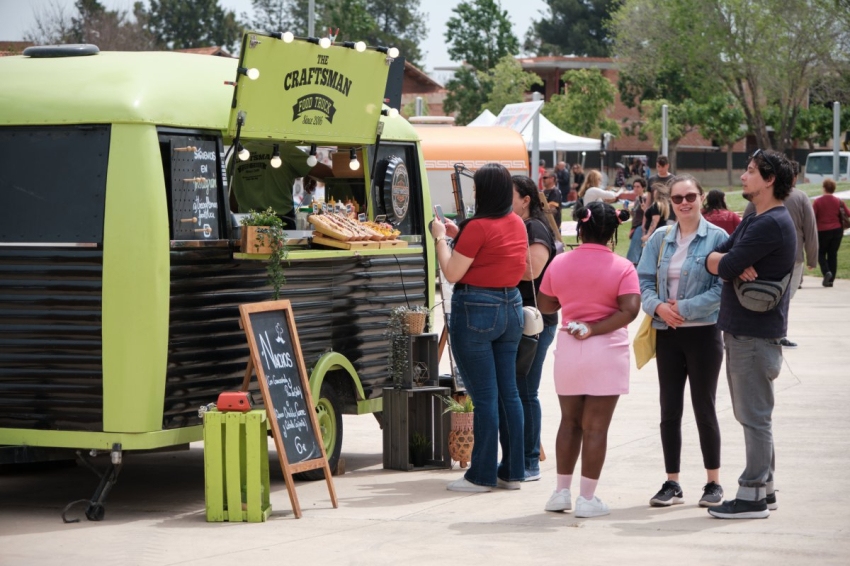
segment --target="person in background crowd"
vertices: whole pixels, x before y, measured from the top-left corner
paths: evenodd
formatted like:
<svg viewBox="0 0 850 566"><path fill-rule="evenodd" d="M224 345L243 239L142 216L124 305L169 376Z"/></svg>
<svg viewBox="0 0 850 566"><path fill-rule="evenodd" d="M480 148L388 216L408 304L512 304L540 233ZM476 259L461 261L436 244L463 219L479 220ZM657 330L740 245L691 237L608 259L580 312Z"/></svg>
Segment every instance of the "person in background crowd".
<svg viewBox="0 0 850 566"><path fill-rule="evenodd" d="M618 193L601 188L602 182L602 174L597 170L593 169L588 172L584 183L579 192L579 197L585 207L591 203L596 201L608 203L615 203L618 199Z"/></svg>
<svg viewBox="0 0 850 566"><path fill-rule="evenodd" d="M728 210L725 199L725 192L715 189L708 192L703 208L703 217L709 222L725 230L730 236L741 222L741 217L735 212Z"/></svg>
<svg viewBox="0 0 850 566"><path fill-rule="evenodd" d="M677 212L677 222L664 230L657 230L649 239L638 267L643 309L653 320L652 324L656 331L656 356L661 412L660 430L667 478L658 493L650 499L650 506L662 507L684 503L683 491L679 483L682 440L682 421L685 386L688 382L707 478L699 505L705 507L718 505L722 502L723 490L719 483L721 440L715 405L717 385L723 357L723 347L720 332L716 325L719 310L722 282L703 268L704 258L729 237L724 230L706 221L700 213L704 192L698 181L689 174L670 179L671 201Z"/></svg>
<svg viewBox="0 0 850 566"><path fill-rule="evenodd" d="M543 180L544 176L546 173L546 163L544 159L539 160L538 175L538 189L542 191L544 187Z"/></svg>
<svg viewBox="0 0 850 566"><path fill-rule="evenodd" d="M557 177L552 170L546 170L543 179L543 192L546 198L548 207L553 215L556 225L560 228L562 220L561 208L562 206L562 194L556 185Z"/></svg>
<svg viewBox="0 0 850 566"><path fill-rule="evenodd" d="M818 259L823 278L822 285L826 287L832 287L837 271L837 256L843 236L844 231L841 222L839 209L843 209L849 217L850 211L845 203L834 195L836 184L833 179L823 179L823 195L815 200L813 206L818 234L818 240L819 248Z"/></svg>
<svg viewBox="0 0 850 566"><path fill-rule="evenodd" d="M435 219L431 226L438 263L448 282L457 282L454 288L449 333L454 360L475 406L474 425L474 443L470 467L462 478L447 484L447 490L466 492L488 492L493 487L518 490L524 477L523 412L516 385L516 358L523 327L522 300L517 286L527 269L527 234L523 221L513 211L513 186L510 172L500 164L490 163L478 169L472 178L476 213L458 226ZM446 240L447 226L456 237L453 251ZM502 450L502 461L498 461L499 443Z"/></svg>
<svg viewBox="0 0 850 566"><path fill-rule="evenodd" d="M658 184L650 191L651 203L644 211L644 219L642 241L645 243L656 229L661 226L666 226L672 215L669 197L669 187L665 184Z"/></svg>
<svg viewBox="0 0 850 566"><path fill-rule="evenodd" d="M642 241L644 214L644 202L646 198L645 191L645 186L646 182L641 176L633 179L632 185L633 203L631 212L632 216L632 225L629 233L630 245L626 256L636 267L641 257L643 241Z"/></svg>
<svg viewBox="0 0 850 566"><path fill-rule="evenodd" d="M584 184L585 176L582 165L577 162L573 167L573 180L571 186L571 192L575 190L575 197L571 200L576 200L578 193L580 189Z"/></svg>
<svg viewBox="0 0 850 566"><path fill-rule="evenodd" d="M743 426L746 451L746 466L739 479L739 487L736 498L708 510L713 517L727 519L768 518L771 510L778 509L774 483L775 457L772 430L772 416L774 405L774 381L779 375L783 357L780 339L786 335L790 294L785 292L777 306L764 312L753 311L743 305L734 288L735 278L747 280L781 281L793 271L796 251L796 231L790 215L782 203L791 192L793 176L792 166L786 157L780 152L755 150L741 179L744 198L755 204L756 212L745 217L731 237L706 258L705 266L710 273L719 275L723 280L718 326L724 333L726 372L735 419Z"/></svg>
<svg viewBox="0 0 850 566"><path fill-rule="evenodd" d="M634 158L630 166L629 173L630 177L635 178L642 178L645 182L646 178L644 176L644 169L640 159Z"/></svg>
<svg viewBox="0 0 850 566"><path fill-rule="evenodd" d="M615 163L616 170L614 186L618 188L624 188L626 184L625 165L619 162Z"/></svg>
<svg viewBox="0 0 850 566"><path fill-rule="evenodd" d="M620 395L628 393L630 362L627 326L637 315L640 308L639 285L634 266L627 260L613 253L607 245L620 224L629 218L629 213L599 201L579 207L573 212L581 245L570 253L558 255L552 262L544 275L537 301L541 312L551 314L561 310L563 326L558 334L554 365L555 386L561 409L561 420L556 442L557 474L556 489L545 505L547 511L566 511L572 509L571 483L578 456L582 457L580 491L575 504L575 517L595 517L609 514L609 508L595 494L607 451L607 432Z"/></svg>
<svg viewBox="0 0 850 566"><path fill-rule="evenodd" d="M570 169L566 162L560 161L557 165L555 171L558 188L564 198L567 198L570 190Z"/></svg>
<svg viewBox="0 0 850 566"><path fill-rule="evenodd" d="M817 268L818 254L818 242L817 229L814 211L810 200L806 194L796 188L796 182L800 167L798 161L790 161L793 172L793 176L791 192L783 202L791 217L795 227L797 236L795 261L794 270L789 285L790 300L794 298L797 290L801 287L803 277L804 249L806 264L810 270ZM784 337L779 341L783 347L790 349L797 348L798 344ZM744 216L754 213L756 209L751 201L745 209Z"/></svg>
<svg viewBox="0 0 850 566"><path fill-rule="evenodd" d="M522 298L523 306L536 306L535 298L544 274L549 264L556 255L555 238L559 236L552 232L535 184L531 179L525 176L513 176L513 211L524 221L527 233L530 259L530 269L523 275L518 287ZM557 314L543 314L544 329L538 338L537 352L527 375L517 375L517 387L523 410L524 422L525 481L535 481L541 479L539 465L542 417L538 393L545 358L556 333L558 320Z"/></svg>
<svg viewBox="0 0 850 566"><path fill-rule="evenodd" d="M656 175L649 177L648 183L650 192L654 192L656 185L661 184L666 185L673 176L670 170L670 164L666 155L660 155L656 161ZM676 220L674 211L670 208L668 220L672 222Z"/></svg>

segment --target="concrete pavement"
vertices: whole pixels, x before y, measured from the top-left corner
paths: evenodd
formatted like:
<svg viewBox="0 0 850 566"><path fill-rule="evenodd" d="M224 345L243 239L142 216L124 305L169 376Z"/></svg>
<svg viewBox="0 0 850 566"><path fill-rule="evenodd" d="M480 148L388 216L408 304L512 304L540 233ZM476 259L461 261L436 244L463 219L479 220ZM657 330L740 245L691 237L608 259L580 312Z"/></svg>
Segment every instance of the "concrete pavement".
<svg viewBox="0 0 850 566"><path fill-rule="evenodd" d="M654 363L632 372L631 393L620 400L610 431L608 457L597 493L611 508L610 516L592 519L543 512L543 506L554 487L555 465L554 439L560 417L551 376L551 353L545 371L541 394L544 412L543 439L549 459L542 463L543 480L522 485L522 490L470 495L448 492L444 485L463 474L458 470L402 472L382 470L381 432L372 416L346 417L343 450L347 473L334 479L340 506L332 509L324 481L296 485L304 516L295 520L275 454L271 454L273 514L267 524L205 523L202 444L181 452L127 456L118 482L107 500L105 521L62 524L59 512L72 500L91 497L98 478L80 467L33 472L0 472L0 566L69 564L186 565L309 563L368 564L422 564L445 563L488 564L654 564L666 560L684 564L849 564L850 556L850 281L839 280L831 290L821 287L819 277L808 277L791 305L789 337L800 347L786 352L782 373L776 382L775 434L779 509L766 520L724 521L710 518L697 504L705 479L692 412L685 404L682 480L686 504L666 509L649 508L648 501L665 480L658 426L657 384ZM723 370L718 393L718 413L723 437L721 482L728 496L734 496L737 477L744 465L743 434L732 413Z"/></svg>

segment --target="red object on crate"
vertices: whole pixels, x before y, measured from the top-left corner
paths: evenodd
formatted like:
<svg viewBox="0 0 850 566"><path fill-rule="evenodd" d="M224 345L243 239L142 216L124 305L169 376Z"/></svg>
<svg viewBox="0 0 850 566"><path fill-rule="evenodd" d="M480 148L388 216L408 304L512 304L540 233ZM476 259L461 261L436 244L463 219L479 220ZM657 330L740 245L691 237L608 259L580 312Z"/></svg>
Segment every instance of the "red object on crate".
<svg viewBox="0 0 850 566"><path fill-rule="evenodd" d="M216 405L217 410L221 412L235 411L236 412L247 412L251 410L252 406L248 393L240 391L231 391L229 392L222 392L219 396Z"/></svg>

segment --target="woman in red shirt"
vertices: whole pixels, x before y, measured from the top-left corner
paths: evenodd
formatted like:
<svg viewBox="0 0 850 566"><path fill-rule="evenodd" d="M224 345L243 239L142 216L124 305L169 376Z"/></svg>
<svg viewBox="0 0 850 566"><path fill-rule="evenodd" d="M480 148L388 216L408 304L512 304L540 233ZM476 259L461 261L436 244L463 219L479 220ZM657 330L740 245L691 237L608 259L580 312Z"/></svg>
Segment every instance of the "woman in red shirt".
<svg viewBox="0 0 850 566"><path fill-rule="evenodd" d="M844 231L841 224L839 209L842 208L850 217L850 211L844 202L835 196L836 185L833 179L824 179L823 184L824 194L813 201L813 206L818 234L818 260L823 276L822 286L831 288L837 272L837 255L843 236Z"/></svg>
<svg viewBox="0 0 850 566"><path fill-rule="evenodd" d="M730 236L741 222L740 216L736 213L727 209L724 192L715 189L708 192L703 209L702 216L709 222L723 229L724 229Z"/></svg>
<svg viewBox="0 0 850 566"><path fill-rule="evenodd" d="M449 221L445 224L435 218L431 227L438 262L446 280L456 283L453 293L449 332L454 359L475 406L474 425L474 443L470 467L462 478L448 484L447 490L467 492L487 492L493 488L518 489L525 476L523 411L516 384L516 358L523 327L522 300L517 285L526 271L528 250L527 233L522 219L513 212L513 186L510 172L502 165L491 163L480 168L473 177L476 213L457 227ZM456 233L453 251L446 240L447 228L450 235ZM499 443L502 450L502 461L498 461Z"/></svg>

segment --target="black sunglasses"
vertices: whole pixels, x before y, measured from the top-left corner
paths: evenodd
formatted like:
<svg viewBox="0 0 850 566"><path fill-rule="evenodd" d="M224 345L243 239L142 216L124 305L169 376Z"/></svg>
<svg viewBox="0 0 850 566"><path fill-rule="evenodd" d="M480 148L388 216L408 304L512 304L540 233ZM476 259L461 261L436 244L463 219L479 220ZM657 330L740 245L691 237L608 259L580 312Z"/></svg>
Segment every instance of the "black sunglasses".
<svg viewBox="0 0 850 566"><path fill-rule="evenodd" d="M776 167L774 162L772 158L761 149L757 149L752 153L751 159L755 159L757 156L761 155L772 173L776 176Z"/></svg>
<svg viewBox="0 0 850 566"><path fill-rule="evenodd" d="M685 195L674 195L670 197L671 201L675 204L678 205L682 204L685 200L689 203L694 203L698 196L698 193L689 193Z"/></svg>

